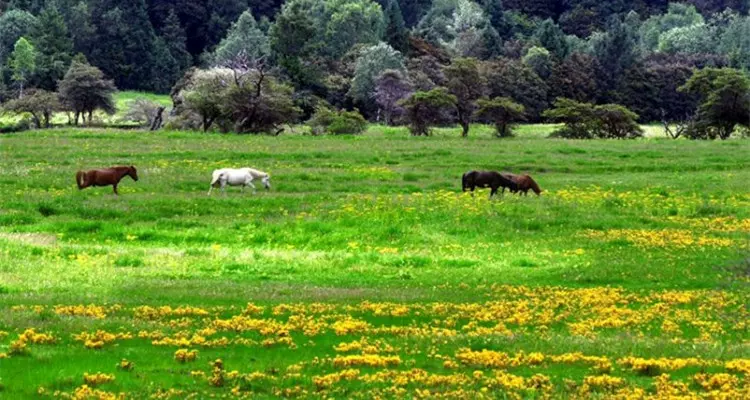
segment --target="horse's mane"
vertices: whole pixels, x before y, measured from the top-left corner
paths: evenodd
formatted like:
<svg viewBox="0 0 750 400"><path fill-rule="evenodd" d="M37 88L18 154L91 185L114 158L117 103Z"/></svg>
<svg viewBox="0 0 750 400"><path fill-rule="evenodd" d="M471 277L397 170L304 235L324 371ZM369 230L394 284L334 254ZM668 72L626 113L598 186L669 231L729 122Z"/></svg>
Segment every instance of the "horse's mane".
<svg viewBox="0 0 750 400"><path fill-rule="evenodd" d="M542 192L542 191L537 183L527 174L523 176L528 180L529 185L534 192L538 195Z"/></svg>

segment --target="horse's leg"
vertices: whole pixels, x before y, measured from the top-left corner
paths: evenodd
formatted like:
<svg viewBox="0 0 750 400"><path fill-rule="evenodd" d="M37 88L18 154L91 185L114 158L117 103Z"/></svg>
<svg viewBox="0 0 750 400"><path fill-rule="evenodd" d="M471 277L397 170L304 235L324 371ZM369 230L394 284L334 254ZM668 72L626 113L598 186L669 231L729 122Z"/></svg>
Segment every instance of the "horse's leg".
<svg viewBox="0 0 750 400"><path fill-rule="evenodd" d="M212 186L211 184L208 192L207 195L210 196L213 188L213 184Z"/></svg>
<svg viewBox="0 0 750 400"><path fill-rule="evenodd" d="M498 188L496 187L491 187L490 199L494 198L493 197L497 192Z"/></svg>
<svg viewBox="0 0 750 400"><path fill-rule="evenodd" d="M118 184L116 183L113 184L113 189L115 196L119 196L119 194L117 190L117 188Z"/></svg>
<svg viewBox="0 0 750 400"><path fill-rule="evenodd" d="M251 187L253 191L253 194L256 194L257 190L256 186L252 183L252 181L248 182L247 185Z"/></svg>

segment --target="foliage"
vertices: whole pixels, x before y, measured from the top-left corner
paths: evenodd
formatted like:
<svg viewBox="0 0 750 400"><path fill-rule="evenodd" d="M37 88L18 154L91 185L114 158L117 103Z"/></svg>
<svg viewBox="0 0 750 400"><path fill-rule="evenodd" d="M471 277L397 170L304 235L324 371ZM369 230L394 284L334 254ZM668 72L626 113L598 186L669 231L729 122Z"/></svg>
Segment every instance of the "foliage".
<svg viewBox="0 0 750 400"><path fill-rule="evenodd" d="M523 105L519 104L508 98L495 98L491 99L480 99L477 103L478 108L476 112L478 118L492 122L495 126L496 130L496 135L501 138L513 136L511 128L513 123L524 120L524 116L525 110Z"/></svg>
<svg viewBox="0 0 750 400"><path fill-rule="evenodd" d="M543 112L546 118L565 123L565 127L555 132L552 136L573 139L590 139L594 138L613 139L628 139L642 136L642 130L636 122L639 116L621 105L614 104L594 105L587 103L581 103L570 99L558 98L554 104L554 108Z"/></svg>
<svg viewBox="0 0 750 400"><path fill-rule="evenodd" d="M745 72L726 68L721 69L707 68L696 72L679 90L700 96L700 104L697 111L694 126L687 132L687 136L695 139L728 139L739 125L746 127L750 124L750 79Z"/></svg>
<svg viewBox="0 0 750 400"><path fill-rule="evenodd" d="M29 90L23 97L6 102L2 107L3 111L16 114L30 114L36 128L49 128L52 114L62 109L56 93L48 92L44 90Z"/></svg>
<svg viewBox="0 0 750 400"><path fill-rule="evenodd" d="M341 110L335 111L321 105L316 111L308 122L314 134L319 135L325 133L336 135L349 134L360 134L366 131L368 124L362 115L356 111L345 111Z"/></svg>
<svg viewBox="0 0 750 400"><path fill-rule="evenodd" d="M456 108L458 121L462 128L462 136L467 138L475 107L475 102L487 93L487 84L479 69L479 62L475 59L467 58L465 59L454 59L451 65L445 67L444 72L446 80L445 85L451 95L455 96L457 100L455 106Z"/></svg>
<svg viewBox="0 0 750 400"><path fill-rule="evenodd" d="M37 18L31 14L25 11L17 9L12 9L0 15L0 62L6 63L15 45L20 38L25 36L29 37L36 27L38 22Z"/></svg>
<svg viewBox="0 0 750 400"><path fill-rule="evenodd" d="M416 29L418 34L433 44L445 46L455 57L484 57L498 54L500 45L500 37L490 23L489 19L480 5L470 0L436 0L428 12L419 23Z"/></svg>
<svg viewBox="0 0 750 400"><path fill-rule="evenodd" d="M401 101L400 104L406 111L405 116L409 123L409 128L413 136L429 136L433 125L446 119L445 114L455 107L457 99L454 95L450 94L446 88L439 87L426 92L419 91L414 93L409 97Z"/></svg>
<svg viewBox="0 0 750 400"><path fill-rule="evenodd" d="M214 52L212 57L212 61L215 66L233 67L238 63L247 63L267 58L270 52L269 42L267 36L258 27L255 19L250 11L245 11L232 26L229 31L226 38L222 40Z"/></svg>
<svg viewBox="0 0 750 400"><path fill-rule="evenodd" d="M243 73L238 78L235 70L235 78L229 86L219 105L224 115L231 119L235 132L242 133L269 133L277 135L282 132L281 125L295 122L301 110L293 103L293 88L288 85L279 82L261 67Z"/></svg>
<svg viewBox="0 0 750 400"><path fill-rule="evenodd" d="M525 107L528 117L532 120L537 120L542 111L548 107L548 86L536 73L535 71L520 61L504 58L487 62L482 64L482 73L488 83L489 97L505 97L516 99Z"/></svg>
<svg viewBox="0 0 750 400"><path fill-rule="evenodd" d="M57 81L62 79L70 64L73 52L73 42L62 15L51 2L38 17L38 24L30 37L38 52L36 62L37 66L33 79L35 86L50 90L56 89Z"/></svg>
<svg viewBox="0 0 750 400"><path fill-rule="evenodd" d="M374 96L377 104L383 112L384 122L388 125L392 125L399 116L403 113L403 109L398 103L403 99L409 96L413 91L412 84L400 70L387 69L377 78Z"/></svg>
<svg viewBox="0 0 750 400"><path fill-rule="evenodd" d="M12 52L10 64L13 74L12 79L20 84L20 97L23 97L25 84L28 80L30 75L33 74L36 69L36 59L37 55L36 50L32 44L28 40L22 37L15 43L13 54Z"/></svg>
<svg viewBox="0 0 750 400"><path fill-rule="evenodd" d="M74 113L74 124L79 124L79 117L83 114L85 122L88 113L88 122L92 123L92 115L95 110L101 110L111 115L116 111L113 96L117 89L113 81L105 79L102 71L91 65L79 62L74 60L63 78L58 84L60 100L63 108Z"/></svg>
<svg viewBox="0 0 750 400"><path fill-rule="evenodd" d="M389 45L383 42L363 50L357 60L349 94L357 102L364 105L368 104L372 99L374 94L377 77L386 70L392 69L401 71L405 70L401 54Z"/></svg>
<svg viewBox="0 0 750 400"><path fill-rule="evenodd" d="M523 63L533 69L538 76L543 79L547 79L550 77L552 70L554 64L550 53L546 48L534 46L530 48L522 59Z"/></svg>
<svg viewBox="0 0 750 400"><path fill-rule="evenodd" d="M198 71L192 74L186 87L181 95L184 99L184 103L185 109L198 115L201 121L201 127L204 132L208 131L216 121L224 116L224 110L222 106L224 104L225 94L229 84L234 78L231 70L225 69L213 69L206 71Z"/></svg>

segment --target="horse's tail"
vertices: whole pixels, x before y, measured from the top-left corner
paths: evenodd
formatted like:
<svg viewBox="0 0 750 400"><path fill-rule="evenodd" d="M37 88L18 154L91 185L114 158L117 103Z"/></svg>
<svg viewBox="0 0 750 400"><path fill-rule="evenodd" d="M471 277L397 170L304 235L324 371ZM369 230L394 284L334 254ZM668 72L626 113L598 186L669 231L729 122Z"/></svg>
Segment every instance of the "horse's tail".
<svg viewBox="0 0 750 400"><path fill-rule="evenodd" d="M525 175L525 176L528 180L530 188L534 191L535 194L540 195L542 191L537 183L529 175Z"/></svg>
<svg viewBox="0 0 750 400"><path fill-rule="evenodd" d="M85 185L85 181L86 173L82 171L78 171L76 175L76 182L79 189L80 190L81 190L86 187Z"/></svg>

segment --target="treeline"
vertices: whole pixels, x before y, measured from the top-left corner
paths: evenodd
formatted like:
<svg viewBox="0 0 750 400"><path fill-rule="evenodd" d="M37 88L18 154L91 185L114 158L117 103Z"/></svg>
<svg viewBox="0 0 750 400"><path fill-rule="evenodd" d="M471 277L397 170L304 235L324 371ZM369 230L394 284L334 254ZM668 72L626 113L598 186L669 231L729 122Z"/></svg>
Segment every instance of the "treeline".
<svg viewBox="0 0 750 400"><path fill-rule="evenodd" d="M405 122L416 114L407 101L414 94L446 88L458 106L432 116L433 124L452 120L464 125L481 118L496 123L497 107L481 111L480 99L501 104L518 103L516 120L539 121L559 97L590 105L618 104L628 108L641 121L683 121L694 117L702 97L694 91L681 90L696 69L729 67L745 71L750 65L750 23L747 0L670 2L665 1L515 0L141 0L13 0L0 2L0 61L5 99L14 99L27 87L54 92L78 53L120 88L172 93L179 104L190 85L191 68L223 68L241 72L244 80L261 75L291 95L294 114L305 120L321 110L358 110L365 118L390 123ZM268 82L254 82L259 89Z"/></svg>

